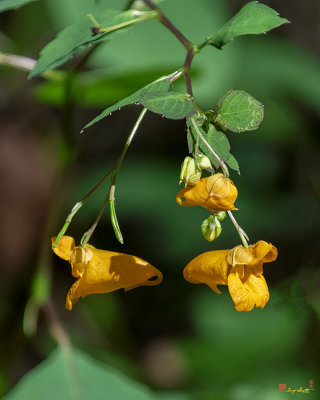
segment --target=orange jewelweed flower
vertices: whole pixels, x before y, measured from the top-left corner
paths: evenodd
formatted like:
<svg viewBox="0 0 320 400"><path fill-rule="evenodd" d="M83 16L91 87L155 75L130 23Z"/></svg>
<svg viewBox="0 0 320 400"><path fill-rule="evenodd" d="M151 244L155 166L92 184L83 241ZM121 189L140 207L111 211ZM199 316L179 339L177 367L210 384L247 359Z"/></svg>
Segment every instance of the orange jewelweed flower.
<svg viewBox="0 0 320 400"><path fill-rule="evenodd" d="M96 293L105 293L117 290L122 288L126 291L142 285L147 286L151 286L159 284L162 280L162 276L161 272L146 261L136 256L103 250L98 249L88 244L84 246L75 246L75 242L73 238L68 236L63 236L56 247L53 250L59 257L67 261L71 264L72 274L77 280L70 289L67 295L65 307L70 310L80 297L84 297ZM53 244L55 237L51 239Z"/></svg>
<svg viewBox="0 0 320 400"><path fill-rule="evenodd" d="M235 305L236 311L251 311L255 306L262 308L266 305L269 299L269 293L267 284L263 275L263 263L274 261L277 257L277 250L275 246L264 241L258 241L257 243L246 248L240 245L230 250L224 250L210 251L202 254L193 259L185 268L183 272L185 279L192 283L203 283L207 285L218 294L222 293L217 289L217 285L228 285L229 291Z"/></svg>
<svg viewBox="0 0 320 400"><path fill-rule="evenodd" d="M232 181L221 173L217 173L209 177L200 179L199 182L194 185L189 185L185 188L179 191L176 197L178 204L185 206L190 206L199 205L211 210L219 211L236 210L234 203L237 197L238 192Z"/></svg>

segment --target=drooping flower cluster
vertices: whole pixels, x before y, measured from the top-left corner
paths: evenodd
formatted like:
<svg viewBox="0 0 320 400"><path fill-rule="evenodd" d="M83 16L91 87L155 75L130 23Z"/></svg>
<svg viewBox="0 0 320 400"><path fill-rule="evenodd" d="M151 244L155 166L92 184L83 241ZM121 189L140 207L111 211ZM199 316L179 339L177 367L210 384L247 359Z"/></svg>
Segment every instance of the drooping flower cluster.
<svg viewBox="0 0 320 400"><path fill-rule="evenodd" d="M263 264L274 261L277 257L277 250L275 246L264 241L258 241L255 245L245 246L239 245L230 250L219 250L206 252L193 259L184 269L183 274L186 280L192 283L204 283L217 293L221 293L217 287L219 285L227 285L237 311L249 311L256 307L264 308L270 298L267 284L263 276ZM74 238L64 235L53 249L56 255L70 263L72 275L77 279L68 292L65 307L70 310L80 297L85 297L94 293L105 293L124 288L125 291L141 286L153 286L162 282L162 273L146 261L136 256L98 249L88 244L81 246L75 246ZM183 206L199 205L209 210L212 215L201 224L204 237L210 241L218 237L222 229L220 223L225 217L225 211L236 210L234 203L237 197L237 190L232 181L219 172L207 178L200 179L193 185L189 184L177 194L176 201ZM52 237L52 245L56 238Z"/></svg>
<svg viewBox="0 0 320 400"><path fill-rule="evenodd" d="M217 285L227 285L237 311L249 311L256 307L264 308L270 298L267 284L263 276L263 263L274 261L277 257L277 250L275 246L264 241L259 241L254 245L246 247L241 245L229 250L219 250L206 252L193 259L185 268L183 272L185 279L192 283L204 283L220 295ZM177 194L176 199L181 206L190 206L199 205L205 208L212 214L201 226L203 235L209 241L216 239L220 234L222 229L217 215L219 211L226 211L237 210L234 205L238 192L232 181L221 173L217 173L207 178L199 179L197 183L188 185Z"/></svg>

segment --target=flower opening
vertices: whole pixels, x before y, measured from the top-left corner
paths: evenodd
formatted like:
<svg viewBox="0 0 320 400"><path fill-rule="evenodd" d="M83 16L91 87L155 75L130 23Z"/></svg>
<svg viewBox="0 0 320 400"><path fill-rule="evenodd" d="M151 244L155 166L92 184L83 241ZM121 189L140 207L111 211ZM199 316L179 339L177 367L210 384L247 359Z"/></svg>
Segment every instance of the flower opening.
<svg viewBox="0 0 320 400"><path fill-rule="evenodd" d="M266 305L269 299L269 293L267 284L263 275L263 263L275 261L277 257L277 250L275 246L264 241L258 241L257 243L246 248L242 246L238 246L230 250L220 250L207 252L200 255L193 259L185 268L183 272L185 279L192 283L204 283L219 294L222 293L218 290L217 285L227 285L234 304L237 311L251 311L255 306L262 308Z"/></svg>

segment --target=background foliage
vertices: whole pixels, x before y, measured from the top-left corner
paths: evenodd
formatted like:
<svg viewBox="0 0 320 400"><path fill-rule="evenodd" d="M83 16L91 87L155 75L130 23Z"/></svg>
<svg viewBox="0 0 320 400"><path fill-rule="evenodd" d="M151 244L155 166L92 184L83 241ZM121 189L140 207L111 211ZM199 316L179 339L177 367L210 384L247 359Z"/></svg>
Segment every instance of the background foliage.
<svg viewBox="0 0 320 400"><path fill-rule="evenodd" d="M314 379L316 391L308 396L315 398L319 392L319 324L320 308L319 285L319 143L320 73L318 28L319 2L313 1L305 8L303 0L287 2L265 0L291 22L266 35L239 37L220 50L206 47L193 63L191 73L194 91L201 107L210 110L230 88L247 91L264 104L265 118L257 132L227 133L242 174L231 174L241 194L237 202L239 221L254 242L261 239L271 242L279 248L278 262L265 266L265 275L271 289L271 301L264 310L255 310L247 314L236 312L226 290L219 297L202 285L192 286L182 279L182 269L190 259L202 252L218 248L231 248L239 242L231 223L224 223L223 234L213 244L205 241L200 234L200 221L205 218L205 210L194 208L186 210L175 203L180 165L188 150L184 121L168 121L155 114L148 113L121 169L117 186L117 213L125 241L122 247L115 239L108 215L103 218L91 242L98 247L138 255L162 270L165 278L162 284L151 289L142 287L133 291L91 296L80 302L71 313L64 310L65 295L72 281L68 266L51 255L49 237L58 231L68 211L113 165L140 110L140 106L134 105L116 112L79 135L80 130L102 110L161 76L170 74L183 64L184 50L165 28L154 21L148 21L118 33L97 47L89 60L87 67L67 89L62 79L48 82L39 77L26 81L27 73L0 66L0 100L1 124L0 163L3 174L1 197L1 238L2 250L0 322L1 329L0 393L8 400L36 398L85 399L182 399L278 400L292 395L278 392L279 382L295 388L308 387L308 380ZM60 30L102 2L90 0L39 0L19 9L0 14L0 51L37 58L40 50ZM246 1L210 1L172 0L161 2L160 7L185 35L196 43L218 30ZM37 331L32 330L38 302L45 297L51 281L52 305L73 343L72 351L65 345L57 347L50 333L57 326L50 312L40 311ZM101 189L80 211L68 231L78 240L93 221L104 200L106 189ZM39 263L48 264L47 275L32 279ZM61 139L61 127L68 132L68 140L76 150L71 153ZM126 1L107 0L107 8L124 8ZM23 320L28 302L30 319L25 320L26 337L23 331ZM175 82L174 91L183 91L183 82ZM69 163L61 179L61 162ZM56 198L55 188L62 178L62 186ZM8 390L35 367L13 390ZM52 222L46 229L49 214ZM30 303L30 287L34 302Z"/></svg>

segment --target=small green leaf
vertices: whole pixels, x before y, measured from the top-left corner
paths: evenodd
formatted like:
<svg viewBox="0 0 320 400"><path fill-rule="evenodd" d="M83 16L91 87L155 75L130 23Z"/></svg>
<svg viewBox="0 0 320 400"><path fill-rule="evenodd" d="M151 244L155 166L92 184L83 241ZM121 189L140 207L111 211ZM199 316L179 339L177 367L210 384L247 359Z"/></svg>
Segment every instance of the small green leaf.
<svg viewBox="0 0 320 400"><path fill-rule="evenodd" d="M238 36L250 34L262 34L283 24L289 22L286 18L281 18L275 10L267 6L256 1L252 1L243 6L238 13L221 28L220 28L216 34L207 38L208 43L220 49L228 42Z"/></svg>
<svg viewBox="0 0 320 400"><path fill-rule="evenodd" d="M226 160L227 166L236 171L240 174L240 168L238 163L235 157L230 153L229 154L229 158Z"/></svg>
<svg viewBox="0 0 320 400"><path fill-rule="evenodd" d="M170 88L171 84L170 79L171 75L162 77L146 86L138 90L129 96L123 99L111 106L106 109L100 114L92 120L87 124L86 124L82 130L86 129L109 115L113 112L125 106L138 102L141 94L145 93L166 91Z"/></svg>
<svg viewBox="0 0 320 400"><path fill-rule="evenodd" d="M92 358L83 352L73 347L62 347L58 346L50 355L46 360L41 363L22 378L19 382L2 400L36 400L40 399L51 400L75 400L84 399L104 400L108 399L127 400L150 400L154 399L153 393L144 385L129 378L114 368Z"/></svg>
<svg viewBox="0 0 320 400"><path fill-rule="evenodd" d="M141 16L141 13L137 14L136 10L130 10L122 12L114 10L105 10L102 8L98 18L100 23L103 28L110 27L109 31L105 33L102 32L95 35L92 32L92 22L88 16L83 16L74 23L65 28L59 32L55 39L50 42L41 50L39 58L36 65L29 75L31 78L49 69L53 69L68 61L73 54L81 47L100 42L108 39L110 34L118 30L123 28L122 24L126 22L133 21ZM143 15L147 17L147 15L153 15L153 12L144 12Z"/></svg>
<svg viewBox="0 0 320 400"><path fill-rule="evenodd" d="M207 135L207 140L210 145L217 153L222 160L225 161L229 159L230 144L226 136L223 132L217 130L214 126L215 125L210 124L209 129Z"/></svg>
<svg viewBox="0 0 320 400"><path fill-rule="evenodd" d="M220 98L217 109L215 120L217 122L227 129L234 132L241 132L254 130L258 128L264 117L264 106L252 96L243 90L229 90L224 96Z"/></svg>
<svg viewBox="0 0 320 400"><path fill-rule="evenodd" d="M151 93L141 94L139 98L139 102L150 111L160 114L167 118L172 119L182 119L186 117L195 112L194 105L189 95L180 93L172 92L160 92L156 93Z"/></svg>
<svg viewBox="0 0 320 400"><path fill-rule="evenodd" d="M226 136L223 132L219 131L211 124L209 124L208 131L207 133L202 127L202 123L197 121L197 125L199 130L205 139L218 156L224 161L227 161L230 155L230 145L228 140ZM199 148L200 152L208 157L215 168L218 168L220 164L214 156L200 138L199 141ZM189 146L193 149L192 152L194 152L195 146L196 141L198 136L189 119L188 118L187 124L189 127L188 138L188 142Z"/></svg>
<svg viewBox="0 0 320 400"><path fill-rule="evenodd" d="M36 0L0 0L0 12L6 11L7 10L14 9L27 4L31 2L38 1Z"/></svg>

